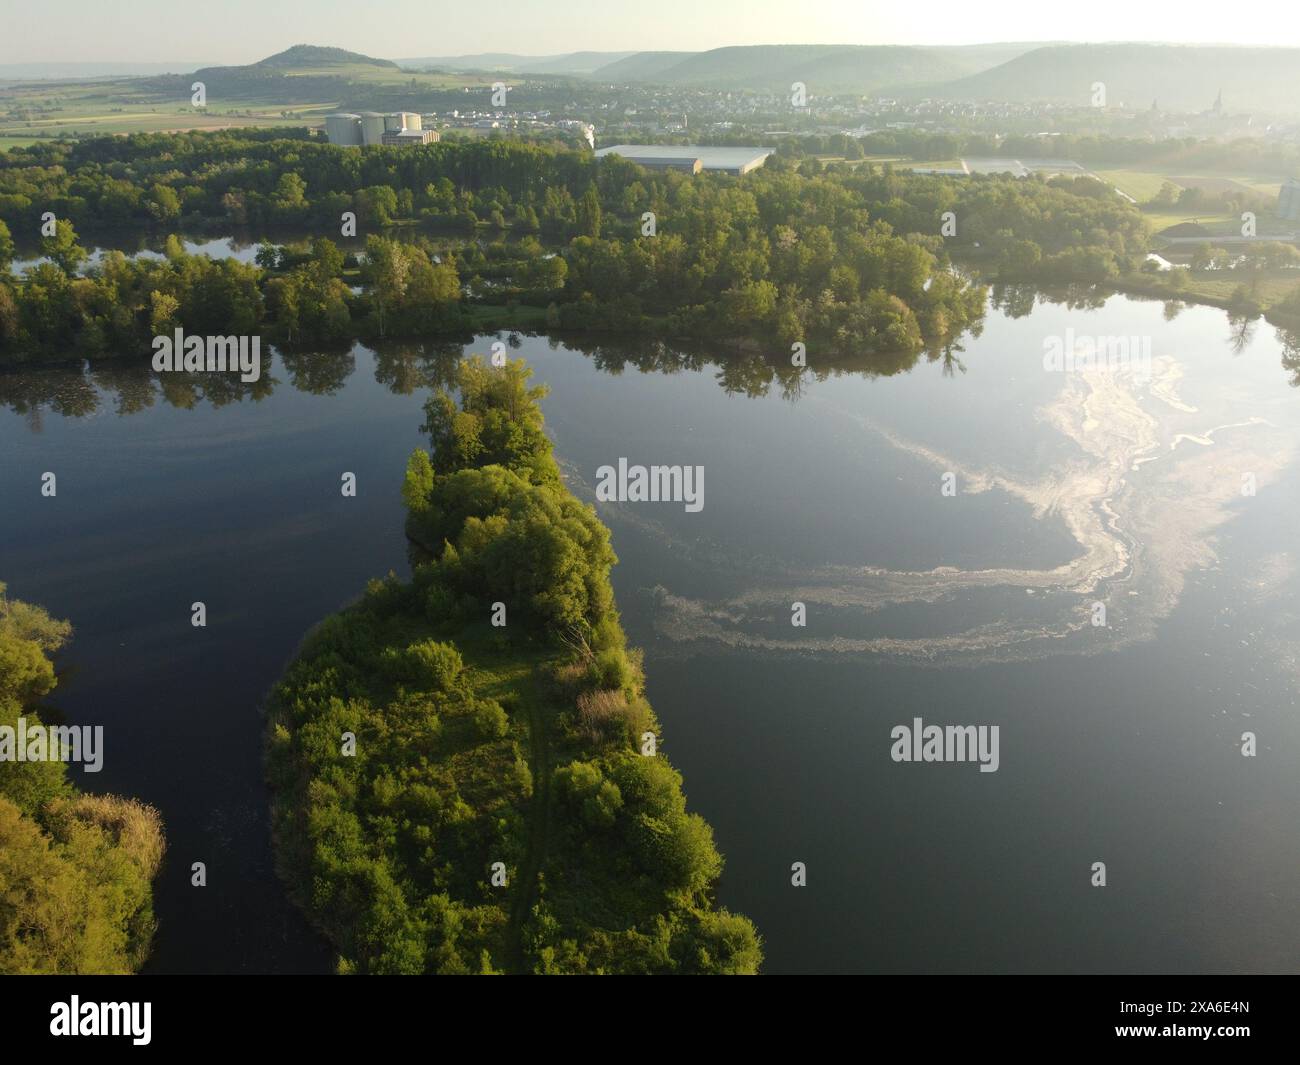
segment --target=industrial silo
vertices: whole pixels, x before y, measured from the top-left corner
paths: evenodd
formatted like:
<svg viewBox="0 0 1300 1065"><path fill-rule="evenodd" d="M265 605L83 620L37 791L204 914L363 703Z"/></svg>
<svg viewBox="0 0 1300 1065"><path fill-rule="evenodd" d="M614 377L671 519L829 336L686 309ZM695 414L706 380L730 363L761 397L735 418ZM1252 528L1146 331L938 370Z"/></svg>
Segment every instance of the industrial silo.
<svg viewBox="0 0 1300 1065"><path fill-rule="evenodd" d="M398 115L401 120L403 129L408 130L414 130L418 131L422 129L422 118L420 114L409 112L399 112Z"/></svg>
<svg viewBox="0 0 1300 1065"><path fill-rule="evenodd" d="M357 146L362 143L360 116L350 113L338 113L326 117L325 124L328 140L332 145Z"/></svg>
<svg viewBox="0 0 1300 1065"><path fill-rule="evenodd" d="M386 132L401 132L405 127L403 121L403 114L399 112L384 115L384 128Z"/></svg>
<svg viewBox="0 0 1300 1065"><path fill-rule="evenodd" d="M363 145L379 145L382 141L382 137L385 130L385 116L376 112L362 112L360 116L361 136Z"/></svg>

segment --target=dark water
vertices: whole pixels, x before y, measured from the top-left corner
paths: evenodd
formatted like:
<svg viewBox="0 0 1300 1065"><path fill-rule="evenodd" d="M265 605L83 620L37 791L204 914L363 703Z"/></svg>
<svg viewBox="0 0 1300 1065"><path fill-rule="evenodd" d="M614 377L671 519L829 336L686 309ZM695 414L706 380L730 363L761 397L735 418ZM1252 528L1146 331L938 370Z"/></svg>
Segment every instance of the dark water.
<svg viewBox="0 0 1300 1065"><path fill-rule="evenodd" d="M253 264L262 245L267 243L278 246L309 245L321 232L293 226L276 226L262 230L242 229L229 236L200 232L181 232L177 234L186 253ZM97 265L110 251L119 251L131 258L163 259L168 234L166 230L141 231L138 226L129 228L89 232L80 237L79 242L87 251L87 265ZM428 227L399 226L390 228L385 235L400 242L426 240L436 248L441 246L456 247L465 243L465 237ZM12 264L12 271L17 274L48 260L41 253L39 240L33 233L15 233L16 257ZM363 253L365 245L365 236L345 237L337 233L327 235L345 253ZM492 242L513 243L516 239L505 230L492 234Z"/></svg>
<svg viewBox="0 0 1300 1065"><path fill-rule="evenodd" d="M229 237L218 237L202 234L180 234L183 248L187 254L204 255L214 259L230 259L249 264L253 263L263 239L276 243L311 240L311 235L303 231L291 230L264 238L260 235L256 238L250 233ZM109 251L120 251L129 257L162 259L167 237L163 234L143 234L133 229L93 235L79 242L87 249L89 265L97 264ZM28 237L17 241L17 257L11 266L15 274L20 274L25 270L48 260L40 254L39 242ZM337 242L348 250L360 250L364 242L340 238Z"/></svg>
<svg viewBox="0 0 1300 1065"><path fill-rule="evenodd" d="M1017 320L995 313L963 352L891 374L865 360L780 380L761 364L633 347L585 353L526 337L517 351L553 389L543 408L573 488L589 497L601 464L703 464L706 505L695 514L674 503L602 504L619 557L614 586L631 639L645 649L650 694L692 806L712 823L727 863L719 898L758 923L771 972L1296 970L1300 965L1300 746L1296 528L1300 526L1300 400L1271 327L1237 339L1223 312L1194 308L1167 322L1160 306L1115 299L1090 312L1048 304ZM220 382L167 400L146 373L50 371L0 377L0 580L76 626L53 704L68 722L106 725L106 768L86 786L138 796L163 811L170 849L156 895L161 926L151 967L158 972L326 971L331 956L285 900L272 868L260 763L259 701L311 624L355 596L367 578L406 568L398 489L429 387L448 367L446 351L356 348L351 355L275 362L254 399ZM1044 373L1043 341L1071 326L1077 333L1151 336L1155 366L1148 383ZM975 765L892 762L890 728L913 721L1000 726L1000 769L981 774ZM1107 604L1106 628L1078 623L1094 600ZM207 862L208 888L189 887L190 862ZM40 497L40 475L58 473L58 497ZM208 604L207 629L189 625L194 600ZM358 474L358 497L340 496L342 472ZM807 603L807 627L789 625L793 601ZM1244 730L1257 733L1258 757L1240 755ZM807 863L808 887L790 886L794 861ZM1089 885L1096 861L1106 862L1107 886ZM955 473L957 495L941 494L942 473Z"/></svg>

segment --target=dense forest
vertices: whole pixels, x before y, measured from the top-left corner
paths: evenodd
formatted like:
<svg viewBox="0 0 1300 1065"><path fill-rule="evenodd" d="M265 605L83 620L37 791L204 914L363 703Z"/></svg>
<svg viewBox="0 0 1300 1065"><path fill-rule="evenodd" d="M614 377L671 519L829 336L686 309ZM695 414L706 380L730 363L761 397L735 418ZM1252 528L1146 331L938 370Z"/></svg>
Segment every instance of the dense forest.
<svg viewBox="0 0 1300 1065"><path fill-rule="evenodd" d="M14 761L11 755L0 761L0 974L122 974L136 971L147 957L154 930L151 883L160 868L164 849L161 819L154 809L127 798L80 793L69 779L68 764L60 760ZM8 598L0 583L0 725L16 731L21 717L29 730L43 722L37 707L56 685L51 656L70 638L70 625L52 618L41 608Z"/></svg>
<svg viewBox="0 0 1300 1065"><path fill-rule="evenodd" d="M499 328L542 329L571 338L624 335L679 341L696 339L785 361L797 341L831 355L949 351L964 331L979 329L986 304L982 281L1052 287L1099 286L1162 297L1202 300L1295 326L1289 300L1260 297L1260 278L1269 270L1284 280L1297 255L1289 246L1262 242L1244 254L1196 248L1191 270L1162 271L1145 257L1150 235L1142 212L1094 177L971 175L961 179L778 155L745 177L648 171L625 160L521 141L448 141L413 149L345 150L314 140L244 130L228 133L150 134L0 152L0 362L143 356L154 338L180 328L191 335L263 335L288 350L391 337L462 337ZM158 258L107 252L90 265L77 226L157 232L292 228L321 234L308 242L265 245L253 264L190 255L173 235ZM31 239L44 229L36 246L45 260L14 277L15 233ZM365 250L346 254L330 239L353 214ZM1214 296L1206 283L1230 279L1237 290Z"/></svg>
<svg viewBox="0 0 1300 1065"><path fill-rule="evenodd" d="M680 777L664 757L659 727L644 694L639 655L627 649L608 577L614 558L607 528L563 484L541 421L540 396L522 360L494 369L473 358L455 371L456 393L438 390L425 407L432 450L412 454L403 490L414 562L412 581L374 580L360 601L317 627L273 694L269 709L268 756L278 851L292 893L340 950L339 971L367 973L754 973L762 960L760 942L749 920L716 908L710 898L723 865L706 822L686 809Z"/></svg>
<svg viewBox="0 0 1300 1065"><path fill-rule="evenodd" d="M346 338L462 331L483 321L474 304L533 307L535 324L553 329L724 339L773 346L816 341L836 350L915 351L944 345L981 320L984 290L951 267L951 256L967 253L992 278L1103 283L1137 267L1147 234L1139 212L1091 179L1020 180L996 175L955 181L875 167L775 159L744 178L647 171L627 161L520 142L446 142L415 150L344 151L314 141L239 134L140 135L32 148L0 155L0 218L11 232L38 233L44 211L57 215L57 230L40 239L47 262L0 283L0 359L146 351L149 338L178 325L195 334L265 330L282 343L321 343ZM164 261L128 261L114 254L87 268L78 225L177 228L308 226L323 234L311 247L262 258L257 266L198 260L170 244ZM369 242L356 272L327 239L351 211ZM402 221L464 238L438 247L420 239L396 241L389 227ZM0 268L13 257L12 240L0 232ZM940 235L946 217L955 218L955 233Z"/></svg>

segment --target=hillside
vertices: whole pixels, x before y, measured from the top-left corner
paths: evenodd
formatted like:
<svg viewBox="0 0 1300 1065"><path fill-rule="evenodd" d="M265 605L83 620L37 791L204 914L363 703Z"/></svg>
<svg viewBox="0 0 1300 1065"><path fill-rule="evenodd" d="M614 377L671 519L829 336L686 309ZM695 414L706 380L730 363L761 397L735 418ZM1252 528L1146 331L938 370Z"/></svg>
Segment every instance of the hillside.
<svg viewBox="0 0 1300 1065"><path fill-rule="evenodd" d="M901 86L951 81L1000 65L1040 46L1029 43L990 43L977 45L932 47L835 45L777 45L725 47L697 53L673 52L639 52L593 71L592 77L602 81L656 83L673 86L695 86L736 90L786 90L792 81L802 81L815 91L869 92Z"/></svg>
<svg viewBox="0 0 1300 1065"><path fill-rule="evenodd" d="M989 70L925 89L925 94L944 98L1022 102L1044 101L1088 105L1094 82L1105 83L1109 106L1150 107L1154 100L1167 110L1203 111L1210 109L1221 89L1225 112L1254 111L1293 113L1300 111L1300 49L1119 43L1115 44L1055 45L1036 49Z"/></svg>
<svg viewBox="0 0 1300 1065"><path fill-rule="evenodd" d="M361 65L398 69L398 65L393 61L375 58L340 48L308 45L296 45L264 59L250 66L285 71L300 69L318 69L322 67Z"/></svg>
<svg viewBox="0 0 1300 1065"><path fill-rule="evenodd" d="M201 68L192 75L206 82L210 90L214 84L227 88L245 89L251 85L264 92L270 84L289 78L337 79L380 76L397 80L402 72L396 63L337 48L307 45L297 45L252 64Z"/></svg>
<svg viewBox="0 0 1300 1065"><path fill-rule="evenodd" d="M952 63L962 68L966 74L973 74L993 68L1034 50L1059 44L1063 42L999 42L954 46L928 46L927 50L941 55Z"/></svg>
<svg viewBox="0 0 1300 1065"><path fill-rule="evenodd" d="M601 81L620 82L663 82L667 72L682 61L700 53L673 51L646 51L634 53L625 58L601 67L592 73L592 77Z"/></svg>
<svg viewBox="0 0 1300 1065"><path fill-rule="evenodd" d="M422 70L490 70L514 73L586 75L608 65L638 54L630 52L604 52L585 51L563 54L538 56L507 53L482 53L469 55L399 59L398 63L402 68Z"/></svg>
<svg viewBox="0 0 1300 1065"><path fill-rule="evenodd" d="M297 45L252 64L203 68L187 75L172 75L141 79L130 84L151 101L188 100L191 83L197 79L206 85L209 107L272 105L278 107L313 108L318 115L340 107L355 109L395 109L419 104L411 97L474 84L490 84L493 76L483 73L412 73L393 62L338 48L307 45Z"/></svg>
<svg viewBox="0 0 1300 1065"><path fill-rule="evenodd" d="M720 48L689 55L656 70L653 62L636 80L654 81L673 86L784 91L795 81L805 82L812 91L840 91L865 92L892 85L956 79L967 70L929 49L899 46L809 45L763 45ZM615 73L604 67L595 76L610 80Z"/></svg>
<svg viewBox="0 0 1300 1065"><path fill-rule="evenodd" d="M557 56L531 57L517 68L519 73L543 74L578 74L587 75L611 63L628 57L634 54L630 52L603 52L584 51Z"/></svg>

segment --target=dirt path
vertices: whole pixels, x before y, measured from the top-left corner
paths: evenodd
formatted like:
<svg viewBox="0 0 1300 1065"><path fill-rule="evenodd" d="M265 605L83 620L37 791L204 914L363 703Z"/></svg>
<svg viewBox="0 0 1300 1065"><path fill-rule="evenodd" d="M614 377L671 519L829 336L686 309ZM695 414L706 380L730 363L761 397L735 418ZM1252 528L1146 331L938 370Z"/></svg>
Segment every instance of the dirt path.
<svg viewBox="0 0 1300 1065"><path fill-rule="evenodd" d="M510 972L526 972L525 959L521 939L523 926L536 902L538 878L546 857L550 815L551 761L549 738L549 722L538 674L535 669L529 680L526 696L530 738L529 758L533 781L533 792L529 809L529 828L526 854L518 872L517 889L512 907L509 928L509 940L511 947Z"/></svg>

